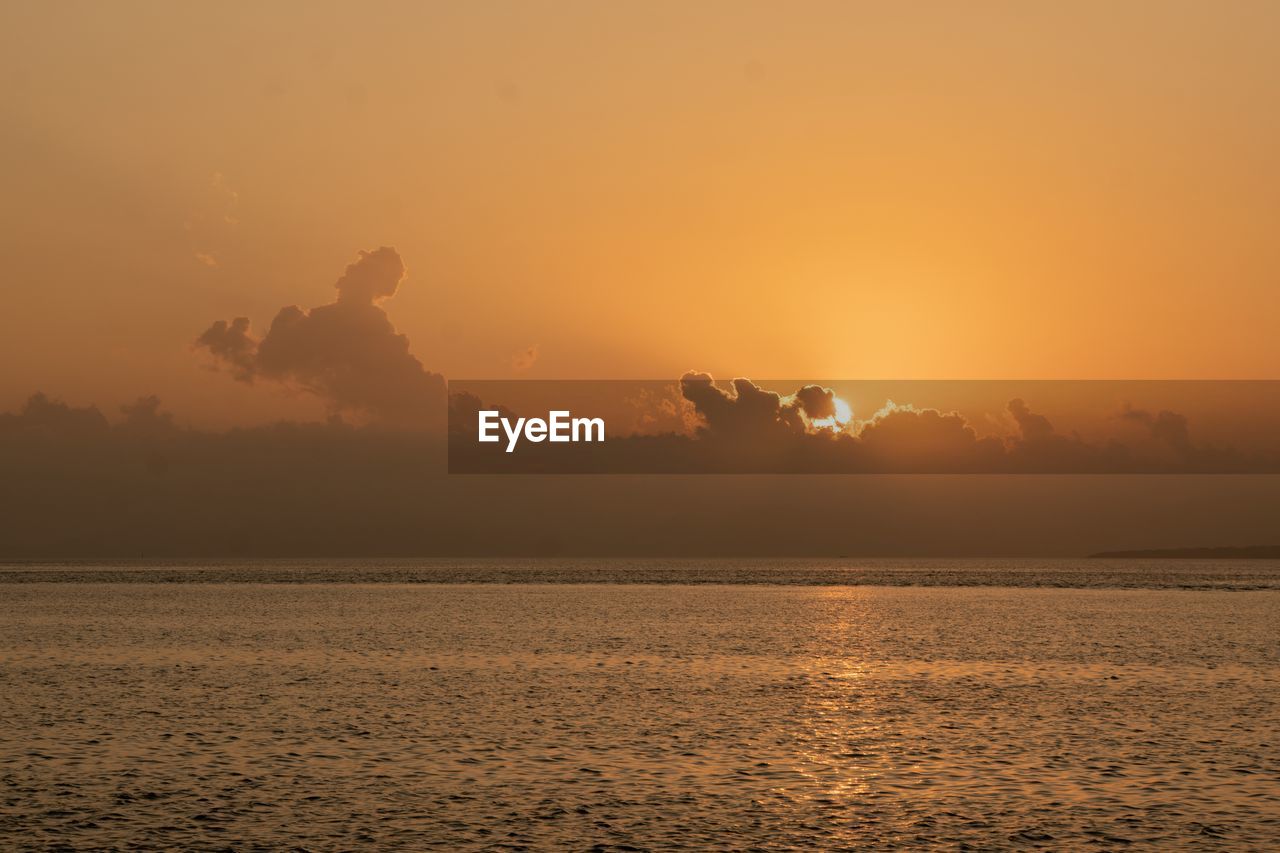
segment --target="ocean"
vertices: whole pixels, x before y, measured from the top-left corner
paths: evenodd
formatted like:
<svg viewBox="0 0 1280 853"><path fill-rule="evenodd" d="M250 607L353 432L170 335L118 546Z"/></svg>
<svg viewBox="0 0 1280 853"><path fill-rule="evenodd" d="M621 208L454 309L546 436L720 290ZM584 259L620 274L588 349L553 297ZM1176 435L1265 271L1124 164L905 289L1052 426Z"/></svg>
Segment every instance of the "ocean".
<svg viewBox="0 0 1280 853"><path fill-rule="evenodd" d="M1280 562L1093 560L541 560L314 561L7 564L0 567L0 845L6 849L694 849L1280 849Z"/></svg>

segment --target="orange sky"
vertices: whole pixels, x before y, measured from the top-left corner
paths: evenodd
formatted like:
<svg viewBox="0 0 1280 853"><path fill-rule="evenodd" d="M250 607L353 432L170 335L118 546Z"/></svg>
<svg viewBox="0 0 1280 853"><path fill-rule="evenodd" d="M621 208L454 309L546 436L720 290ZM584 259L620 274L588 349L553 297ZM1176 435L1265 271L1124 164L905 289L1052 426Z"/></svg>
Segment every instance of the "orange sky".
<svg viewBox="0 0 1280 853"><path fill-rule="evenodd" d="M601 4L268 4L232 6L123 3L6 4L0 15L0 171L6 196L0 247L7 281L0 324L0 409L11 409L35 389L109 411L142 393L158 393L182 421L217 424L320 415L321 403L212 373L190 343L213 320L247 313L261 331L282 305L331 302L334 281L359 250L395 245L410 274L385 309L427 367L451 377L513 377L522 353L537 346L529 377L673 378L694 367L719 376L949 378L1278 378L1280 278L1280 110L1280 7L1273 3Z"/></svg>

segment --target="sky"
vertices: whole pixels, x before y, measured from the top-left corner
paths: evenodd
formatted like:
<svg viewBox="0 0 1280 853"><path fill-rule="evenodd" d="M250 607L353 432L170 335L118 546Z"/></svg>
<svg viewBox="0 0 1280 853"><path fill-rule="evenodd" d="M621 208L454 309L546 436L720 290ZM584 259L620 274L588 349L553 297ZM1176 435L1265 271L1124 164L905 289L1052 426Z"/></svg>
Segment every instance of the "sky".
<svg viewBox="0 0 1280 853"><path fill-rule="evenodd" d="M1223 433L1219 385L1187 406L1111 391L1076 412L1031 380L1275 380L1280 359L1280 160L1280 6L1272 2L975 3L759 2L173 3L121 1L0 4L0 270L0 555L545 553L550 554L1078 554L1107 549L1266 543L1272 539L1280 476L1031 475L472 478L445 475L441 425L446 380L678 380L686 375L822 383L845 395L862 445L892 431L860 432L895 382L934 379L928 399L893 399L901 405L956 407L979 440L994 434L1006 453L1036 438L1076 449L1083 416L1128 432L1175 471L1202 470L1221 435L1275 442L1275 387L1265 408L1231 384L1236 422ZM957 421L906 410L891 420L909 433L923 422L968 437ZM1009 380L979 406L948 380ZM709 395L702 415L733 406ZM420 429L392 438L382 427Z"/></svg>
<svg viewBox="0 0 1280 853"><path fill-rule="evenodd" d="M6 191L0 249L7 281L0 325L0 409L13 409L34 390L109 412L142 394L157 394L183 423L212 427L323 417L324 406L309 395L231 381L193 342L214 319L247 315L260 333L283 306L330 303L335 280L360 251L395 246L408 272L397 294L381 305L426 368L450 378L676 378L692 368L719 376L867 378L1274 378L1280 361L1277 215L1280 211L1279 8L1275 3L760 3L176 4L8 3L0 13L0 176Z"/></svg>

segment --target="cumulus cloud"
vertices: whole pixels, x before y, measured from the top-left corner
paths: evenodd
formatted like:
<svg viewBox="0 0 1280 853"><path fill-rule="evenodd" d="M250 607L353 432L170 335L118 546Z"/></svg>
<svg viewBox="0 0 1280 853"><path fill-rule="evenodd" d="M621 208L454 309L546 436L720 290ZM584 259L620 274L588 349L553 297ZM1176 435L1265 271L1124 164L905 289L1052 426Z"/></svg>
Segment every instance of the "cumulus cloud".
<svg viewBox="0 0 1280 853"><path fill-rule="evenodd" d="M1180 413L1167 410L1152 412L1127 405L1116 415L1120 421L1138 428L1143 439L1134 444L1133 455L1147 467L1155 469L1175 468L1200 472L1246 468L1251 465L1247 455L1230 446L1218 447L1199 444L1192 440L1188 419Z"/></svg>
<svg viewBox="0 0 1280 853"><path fill-rule="evenodd" d="M1129 449L1114 443L1090 444L1074 434L1064 435L1057 432L1048 418L1032 411L1021 398L1015 398L1007 404L1007 409L1019 428L1019 434L1006 438L1006 450L1010 467L1017 471L1048 472L1104 472L1125 467L1128 463Z"/></svg>
<svg viewBox="0 0 1280 853"><path fill-rule="evenodd" d="M623 434L661 434L668 433L686 435L694 433L703 423L693 404L683 396L679 382L673 382L659 390L645 387L638 388L635 393L628 395L624 401L628 408L627 416L620 424Z"/></svg>
<svg viewBox="0 0 1280 853"><path fill-rule="evenodd" d="M1187 418L1179 413L1163 410L1155 414L1144 410L1131 408L1127 404L1119 415L1121 419L1144 426L1148 429L1151 437L1178 451L1189 451L1191 447L1190 433Z"/></svg>
<svg viewBox="0 0 1280 853"><path fill-rule="evenodd" d="M236 317L232 321L218 320L196 339L196 345L208 349L217 360L231 369L236 379L246 382L252 382L257 371L257 356L258 342L249 334L250 323L248 317Z"/></svg>
<svg viewBox="0 0 1280 853"><path fill-rule="evenodd" d="M338 294L335 302L306 310L295 305L280 309L263 338L254 338L248 317L216 321L197 338L196 345L207 350L240 381L268 380L314 394L325 400L336 413L350 413L390 424L411 425L440 422L445 414L444 377L426 370L410 351L408 337L397 332L379 303L394 296L406 272L402 261L395 248L383 247L373 251L362 251L335 284Z"/></svg>
<svg viewBox="0 0 1280 853"><path fill-rule="evenodd" d="M994 437L979 437L969 423L959 413L895 405L891 400L882 410L862 425L856 434L857 448L871 470L905 472L929 471L934 472L968 472L1000 469L1005 448L1001 440Z"/></svg>
<svg viewBox="0 0 1280 853"><path fill-rule="evenodd" d="M761 388L749 379L737 378L732 381L730 391L717 385L708 373L690 371L680 378L681 395L691 403L704 422L698 430L712 436L742 438L775 435L801 435L810 432L812 421L834 418L836 412L834 392L816 385L805 385L789 397Z"/></svg>
<svg viewBox="0 0 1280 853"><path fill-rule="evenodd" d="M830 389L815 385L806 385L799 389L794 396L797 405L807 416L811 420L824 420L836 417L837 413L834 392Z"/></svg>
<svg viewBox="0 0 1280 853"><path fill-rule="evenodd" d="M1014 419L1020 429L1023 439L1027 441L1037 441L1049 439L1054 433L1054 429L1051 423L1045 416L1032 412L1024 401L1020 398L1014 398L1007 405L1007 410Z"/></svg>

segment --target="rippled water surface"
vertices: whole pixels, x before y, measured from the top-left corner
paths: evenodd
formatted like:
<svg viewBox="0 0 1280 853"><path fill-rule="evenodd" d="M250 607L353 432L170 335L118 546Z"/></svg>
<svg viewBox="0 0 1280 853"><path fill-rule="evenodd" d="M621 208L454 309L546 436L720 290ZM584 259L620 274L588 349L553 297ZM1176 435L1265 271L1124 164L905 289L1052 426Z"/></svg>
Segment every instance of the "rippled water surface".
<svg viewBox="0 0 1280 853"><path fill-rule="evenodd" d="M1280 840L1280 594L1270 590L607 584L33 583L10 581L0 591L0 847L311 849L402 846L407 849L653 849L1024 848L1279 849Z"/></svg>
<svg viewBox="0 0 1280 853"><path fill-rule="evenodd" d="M0 563L0 584L28 582L193 583L538 583L679 584L961 586L1188 589L1280 589L1280 560L1130 559L850 559L523 559L434 559L219 561L178 560Z"/></svg>

